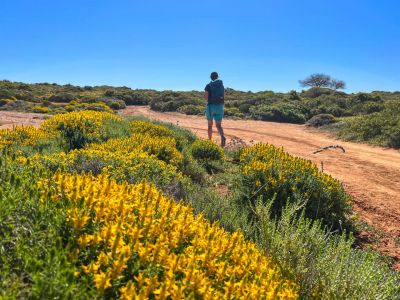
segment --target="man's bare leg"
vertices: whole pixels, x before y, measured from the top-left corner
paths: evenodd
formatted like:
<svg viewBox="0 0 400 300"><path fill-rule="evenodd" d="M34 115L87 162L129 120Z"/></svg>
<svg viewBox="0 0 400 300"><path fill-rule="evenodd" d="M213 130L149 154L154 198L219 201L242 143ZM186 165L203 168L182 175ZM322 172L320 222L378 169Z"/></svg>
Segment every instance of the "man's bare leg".
<svg viewBox="0 0 400 300"><path fill-rule="evenodd" d="M226 142L226 137L225 139L224 132L222 126L222 122L220 122L216 121L216 125L219 135L220 133L221 139L221 147L224 147Z"/></svg>
<svg viewBox="0 0 400 300"><path fill-rule="evenodd" d="M212 132L213 122L214 121L210 120L208 122L208 139L211 140L212 136Z"/></svg>

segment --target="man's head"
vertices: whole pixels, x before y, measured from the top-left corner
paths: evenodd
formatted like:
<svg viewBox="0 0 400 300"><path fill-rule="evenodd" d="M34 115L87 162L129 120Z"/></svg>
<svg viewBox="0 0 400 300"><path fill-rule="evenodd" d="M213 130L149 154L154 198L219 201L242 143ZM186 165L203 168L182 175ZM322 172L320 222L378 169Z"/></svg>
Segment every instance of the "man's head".
<svg viewBox="0 0 400 300"><path fill-rule="evenodd" d="M211 80L213 80L213 81L217 79L218 79L218 73L216 72L212 72L210 76Z"/></svg>

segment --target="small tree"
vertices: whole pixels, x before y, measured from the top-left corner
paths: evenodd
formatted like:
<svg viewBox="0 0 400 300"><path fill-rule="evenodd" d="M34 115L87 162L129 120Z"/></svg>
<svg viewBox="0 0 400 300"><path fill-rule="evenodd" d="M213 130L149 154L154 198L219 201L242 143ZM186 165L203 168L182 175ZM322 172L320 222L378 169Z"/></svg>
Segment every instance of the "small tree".
<svg viewBox="0 0 400 300"><path fill-rule="evenodd" d="M315 73L317 74L313 74L303 80L299 80L299 83L304 87L319 87L317 88L326 87L330 87L331 85L331 77L328 75L327 75L320 73Z"/></svg>
<svg viewBox="0 0 400 300"><path fill-rule="evenodd" d="M309 87L313 88L314 87L321 88L323 87L328 88L332 88L336 90L340 89L344 89L346 88L346 84L345 82L341 80L333 79L328 75L320 73L316 73L311 75L303 80L299 80L299 84L300 83L302 87Z"/></svg>
<svg viewBox="0 0 400 300"><path fill-rule="evenodd" d="M336 90L341 89L345 89L346 87L346 83L344 81L340 80L332 79L330 86L334 89Z"/></svg>

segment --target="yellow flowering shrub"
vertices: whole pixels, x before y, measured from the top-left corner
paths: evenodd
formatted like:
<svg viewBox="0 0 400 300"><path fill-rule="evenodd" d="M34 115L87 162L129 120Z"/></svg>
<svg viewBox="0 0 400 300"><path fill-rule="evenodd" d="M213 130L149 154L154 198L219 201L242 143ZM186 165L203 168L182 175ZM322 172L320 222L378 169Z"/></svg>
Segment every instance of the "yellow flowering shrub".
<svg viewBox="0 0 400 300"><path fill-rule="evenodd" d="M41 128L46 131L50 132L59 130L63 127L69 127L83 129L89 133L95 135L99 134L101 128L105 121L122 121L122 118L112 113L107 112L85 111L80 111L78 112L68 112L70 113L56 115L46 120L41 124Z"/></svg>
<svg viewBox="0 0 400 300"><path fill-rule="evenodd" d="M173 165L177 166L182 163L183 156L176 148L176 142L174 138L163 136L151 135L147 133L145 134L134 134L127 138L119 139L111 139L102 144L94 144L90 145L89 149L116 152L127 155L132 152L136 152L141 151L155 156L159 159Z"/></svg>
<svg viewBox="0 0 400 300"><path fill-rule="evenodd" d="M191 153L194 158L198 160L203 161L222 160L224 157L224 153L223 149L214 143L213 141L207 140L197 139L191 146Z"/></svg>
<svg viewBox="0 0 400 300"><path fill-rule="evenodd" d="M130 183L134 183L146 179L156 184L157 186L165 188L177 184L183 180L183 176L179 171L176 166L169 164L139 149L133 149L129 152L121 151L117 150L113 152L102 149L78 149L65 153L59 153L48 155L35 156L35 161L43 165L47 168L53 171L60 169L70 173L90 173L94 175L102 174L107 174L114 179L118 181L125 181Z"/></svg>
<svg viewBox="0 0 400 300"><path fill-rule="evenodd" d="M155 136L160 137L173 137L174 135L173 131L161 125L157 125L153 123L147 121L135 120L137 121L132 121L130 124L133 132L136 133L145 133L155 137Z"/></svg>
<svg viewBox="0 0 400 300"><path fill-rule="evenodd" d="M322 218L328 224L333 224L338 227L340 222L345 220L345 214L349 211L348 197L343 188L340 182L329 175L320 171L316 165L311 161L290 155L282 149L269 144L260 143L251 147L243 148L240 152L240 161L242 165L242 173L244 180L244 186L248 189L247 193L252 201L261 196L264 201L271 199L275 196L276 198L273 204L273 211L278 214L288 201L294 201L299 198L307 200L306 209L306 215L311 218L316 219Z"/></svg>
<svg viewBox="0 0 400 300"><path fill-rule="evenodd" d="M130 121L130 127L133 133L140 134L147 134L153 137L165 137L174 138L176 143L176 148L180 151L182 151L195 141L197 138L193 133L187 130L179 128L180 127L176 126L172 129L167 126L169 125L163 124L159 125L149 121L142 120Z"/></svg>
<svg viewBox="0 0 400 300"><path fill-rule="evenodd" d="M30 126L17 126L11 129L0 129L0 148L7 145L26 146L34 146L40 140L44 140L50 138L51 134L41 129Z"/></svg>
<svg viewBox="0 0 400 300"><path fill-rule="evenodd" d="M245 241L241 232L228 233L219 227L217 223L211 224L201 215L194 215L191 208L166 198L153 186L143 182L134 186L125 183L118 184L104 176L96 177L79 175L68 175L57 173L54 177L54 184L43 181L39 184L45 196L42 201L67 201L68 208L67 219L75 237L75 243L71 248L71 260L82 267L77 277L90 277L100 294L125 299L180 299L184 298L201 299L296 299L298 295L298 286L283 277L278 267L259 251L254 243Z"/></svg>
<svg viewBox="0 0 400 300"><path fill-rule="evenodd" d="M75 111L85 111L83 110L91 111L106 112L111 113L114 111L108 106L102 102L93 102L89 103L87 102L83 102L79 100L71 100L68 105L64 107L66 111L70 112Z"/></svg>
<svg viewBox="0 0 400 300"><path fill-rule="evenodd" d="M38 113L49 113L49 111L50 111L48 107L43 106L35 105L32 109L33 112Z"/></svg>
<svg viewBox="0 0 400 300"><path fill-rule="evenodd" d="M68 113L56 115L49 119L48 119L41 124L42 129L47 132L58 132L62 135L71 150L72 149L83 148L88 143L103 141L108 139L110 134L106 125L111 124L111 129L119 124L123 125L124 119L112 113L107 112L89 111L82 111L74 112L76 111Z"/></svg>

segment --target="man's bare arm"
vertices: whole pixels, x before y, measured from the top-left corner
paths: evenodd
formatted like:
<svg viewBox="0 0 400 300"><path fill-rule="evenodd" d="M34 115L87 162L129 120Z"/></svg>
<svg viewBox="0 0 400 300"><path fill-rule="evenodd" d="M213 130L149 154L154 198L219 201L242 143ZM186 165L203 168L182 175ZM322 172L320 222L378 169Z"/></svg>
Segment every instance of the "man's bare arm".
<svg viewBox="0 0 400 300"><path fill-rule="evenodd" d="M204 98L207 102L208 100L208 91L205 91Z"/></svg>

